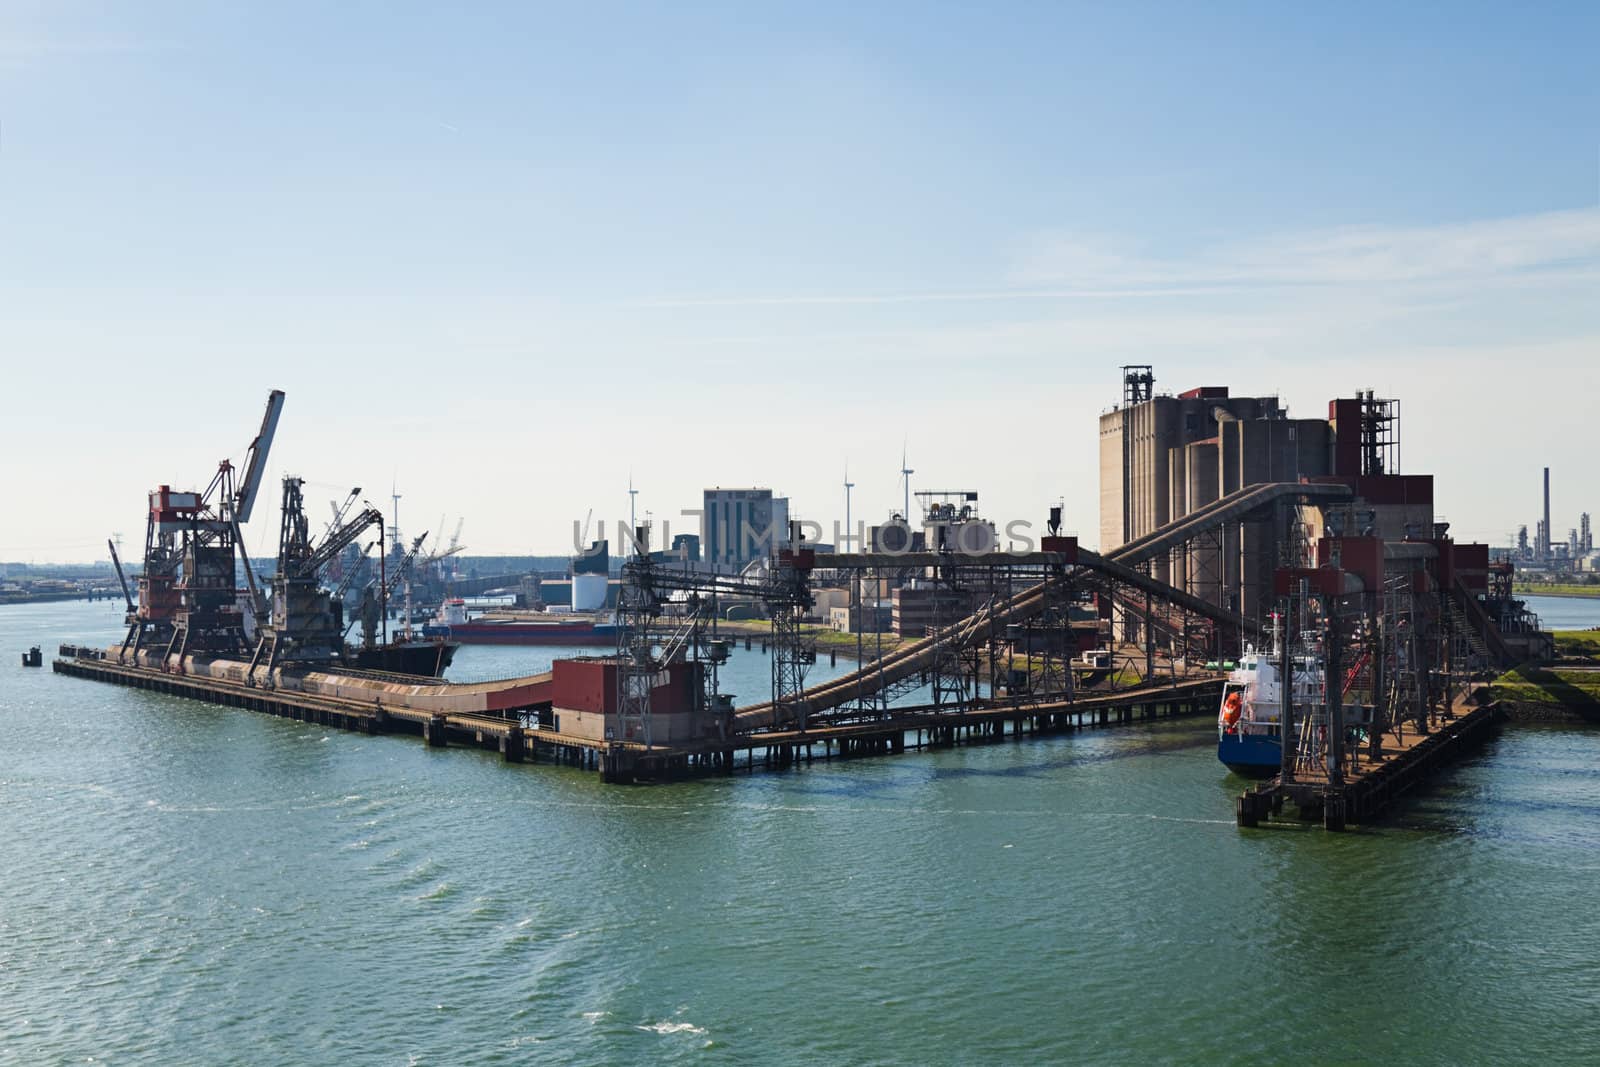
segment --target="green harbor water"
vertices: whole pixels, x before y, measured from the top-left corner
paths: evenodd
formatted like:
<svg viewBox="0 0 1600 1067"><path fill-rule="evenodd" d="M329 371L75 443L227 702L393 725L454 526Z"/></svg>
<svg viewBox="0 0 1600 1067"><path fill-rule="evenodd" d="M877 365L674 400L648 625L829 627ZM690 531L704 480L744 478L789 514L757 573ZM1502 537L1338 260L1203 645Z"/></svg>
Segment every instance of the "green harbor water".
<svg viewBox="0 0 1600 1067"><path fill-rule="evenodd" d="M0 609L0 1063L459 1064L1237 1062L1595 1062L1600 1059L1600 730L1511 726L1377 826L1340 835L1293 828L1240 832L1231 817L1241 787L1216 761L1209 721L1165 723L648 788L602 787L591 772L503 763L490 752L428 749L410 737L371 737L53 675L47 664L60 641L119 637L116 605L71 603ZM760 652L737 652L749 680L765 676ZM46 669L21 669L20 651L43 645Z"/></svg>

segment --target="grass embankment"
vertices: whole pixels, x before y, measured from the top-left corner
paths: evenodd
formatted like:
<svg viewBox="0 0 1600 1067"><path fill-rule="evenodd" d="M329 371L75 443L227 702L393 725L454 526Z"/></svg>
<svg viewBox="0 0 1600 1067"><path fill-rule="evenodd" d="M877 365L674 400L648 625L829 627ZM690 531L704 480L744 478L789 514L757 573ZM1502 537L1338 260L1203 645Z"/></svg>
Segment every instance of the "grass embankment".
<svg viewBox="0 0 1600 1067"><path fill-rule="evenodd" d="M1552 632L1558 656L1565 658L1586 658L1600 661L1600 629L1588 630L1558 630Z"/></svg>
<svg viewBox="0 0 1600 1067"><path fill-rule="evenodd" d="M1536 713L1532 717L1541 717L1538 712L1549 711L1551 718L1575 717L1591 723L1600 723L1600 671L1543 668L1527 663L1502 675L1492 685L1492 698L1517 706L1513 710Z"/></svg>
<svg viewBox="0 0 1600 1067"><path fill-rule="evenodd" d="M1537 583L1515 582L1513 586L1513 592L1522 595L1543 595L1600 598L1600 584L1546 583Z"/></svg>
<svg viewBox="0 0 1600 1067"><path fill-rule="evenodd" d="M840 632L819 624L801 625L800 632L813 639L816 647L822 650L836 649L842 652L854 653L857 646L857 634ZM770 636L771 624L767 619L755 620L720 620L717 625L719 633L726 636L748 636L760 640ZM870 657L875 657L879 647L877 634L861 634L863 653ZM897 635L885 633L882 637L882 650L886 655L898 648L901 640Z"/></svg>

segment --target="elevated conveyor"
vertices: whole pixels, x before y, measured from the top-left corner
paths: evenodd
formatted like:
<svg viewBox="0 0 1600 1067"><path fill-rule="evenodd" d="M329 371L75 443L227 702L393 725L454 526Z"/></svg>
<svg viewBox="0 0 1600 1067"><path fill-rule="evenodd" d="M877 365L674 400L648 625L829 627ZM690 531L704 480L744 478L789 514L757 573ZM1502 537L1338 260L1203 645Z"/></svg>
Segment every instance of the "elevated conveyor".
<svg viewBox="0 0 1600 1067"><path fill-rule="evenodd" d="M1353 491L1347 484L1276 482L1253 485L1221 499L1105 555L1078 548L1075 565L1150 594L1153 599L1242 632L1256 634L1261 627L1248 618L1175 588L1136 569L1137 565L1216 527L1231 523L1289 497L1324 502L1352 499ZM918 641L903 644L893 652L855 671L804 691L807 714L823 713L932 668L939 654L952 644L966 645L988 641L995 628L1021 622L1043 611L1048 583L1043 581L998 604L988 604L973 615ZM952 557L935 553L818 554L817 569L871 567L917 569L950 563ZM1068 563L1064 555L1036 552L1023 554L997 553L957 560L975 566L1008 564L1021 567ZM737 731L765 730L780 725L770 701L741 708L733 717Z"/></svg>
<svg viewBox="0 0 1600 1067"><path fill-rule="evenodd" d="M1329 503L1353 499L1354 491L1350 486L1338 483L1271 482L1249 486L1221 498L1173 521L1148 534L1122 545L1108 555L1118 563L1131 566L1153 559L1190 540L1217 527L1242 520L1254 513L1288 498L1295 498L1313 503Z"/></svg>

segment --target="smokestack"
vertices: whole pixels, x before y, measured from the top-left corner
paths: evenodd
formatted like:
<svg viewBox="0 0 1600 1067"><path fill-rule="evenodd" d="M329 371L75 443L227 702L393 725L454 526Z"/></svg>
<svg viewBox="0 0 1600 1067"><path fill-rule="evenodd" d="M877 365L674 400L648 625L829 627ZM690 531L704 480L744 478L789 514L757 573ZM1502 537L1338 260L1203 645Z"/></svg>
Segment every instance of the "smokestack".
<svg viewBox="0 0 1600 1067"><path fill-rule="evenodd" d="M1547 556L1551 554L1550 543L1553 539L1551 532L1550 505L1550 469L1546 466L1543 470L1543 517L1546 539L1545 552Z"/></svg>

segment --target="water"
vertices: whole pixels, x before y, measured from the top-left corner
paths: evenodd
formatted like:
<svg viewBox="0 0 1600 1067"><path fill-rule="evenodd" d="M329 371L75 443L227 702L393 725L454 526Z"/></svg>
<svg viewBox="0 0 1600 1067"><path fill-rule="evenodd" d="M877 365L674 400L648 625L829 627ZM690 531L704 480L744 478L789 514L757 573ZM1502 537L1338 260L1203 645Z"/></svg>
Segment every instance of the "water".
<svg viewBox="0 0 1600 1067"><path fill-rule="evenodd" d="M470 682L517 677L547 671L554 659L576 656L615 655L616 647L614 642L601 645L579 646L520 646L464 644L459 647L445 676L449 681ZM771 657L761 649L759 636L753 636L751 649L745 650L743 635L738 635L729 661L718 671L719 693L733 696L739 706L769 699L771 691ZM818 651L816 663L808 668L805 675L807 685L813 685L852 672L857 665L854 659L840 655L830 664L828 651ZM898 696L892 703L896 705L926 704L932 701L932 685L925 685ZM987 693L987 683L982 683L979 691Z"/></svg>
<svg viewBox="0 0 1600 1067"><path fill-rule="evenodd" d="M1522 598L1526 601L1528 608L1537 614L1543 627L1549 629L1585 629L1600 625L1600 597L1592 598L1537 596L1527 596Z"/></svg>
<svg viewBox="0 0 1600 1067"><path fill-rule="evenodd" d="M554 659L577 656L616 655L616 644L611 642L602 645L584 646L519 646L462 644L444 676L450 681L474 681L515 677L546 671ZM760 650L759 637L752 644L752 649L745 652L741 638L728 662L719 671L719 691L734 694L741 704L766 699L770 692L770 658ZM854 670L855 661L839 656L836 665L830 665L827 652L820 652L817 663L807 670L807 684L830 679Z"/></svg>
<svg viewBox="0 0 1600 1067"><path fill-rule="evenodd" d="M1335 835L1289 828L1242 833L1231 824L1232 799L1242 786L1216 763L1208 723L1180 722L648 788L601 787L592 772L504 764L490 752L428 749L412 738L369 737L19 668L23 646L119 636L113 605L0 607L0 872L0 1063L867 1063L900 1064L1192 1061L1594 1062L1600 1038L1600 730L1512 727L1377 829Z"/></svg>

